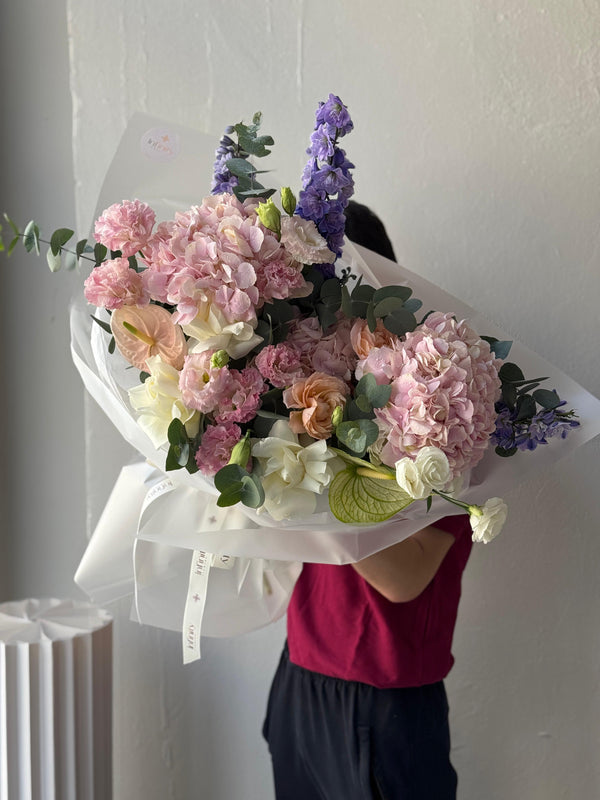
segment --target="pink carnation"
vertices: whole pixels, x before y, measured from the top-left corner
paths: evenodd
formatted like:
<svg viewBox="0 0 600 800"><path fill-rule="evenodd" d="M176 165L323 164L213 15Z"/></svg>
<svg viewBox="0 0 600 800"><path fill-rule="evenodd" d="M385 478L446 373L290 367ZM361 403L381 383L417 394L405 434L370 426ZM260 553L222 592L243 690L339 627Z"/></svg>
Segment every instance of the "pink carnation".
<svg viewBox="0 0 600 800"><path fill-rule="evenodd" d="M301 364L301 353L295 346L284 343L279 344L264 347L256 357L255 364L261 375L275 387L282 388L289 386L296 381L307 376Z"/></svg>
<svg viewBox="0 0 600 800"><path fill-rule="evenodd" d="M253 418L261 404L261 395L267 387L262 377L257 369L253 367L247 367L240 371L234 369L228 370L229 375L226 389L220 399L218 410L214 415L216 421L220 423L229 422L247 422Z"/></svg>
<svg viewBox="0 0 600 800"><path fill-rule="evenodd" d="M327 263L333 263L336 257L334 252L330 250L325 239L320 235L316 226L312 220L304 219L297 215L292 216L283 216L281 220L281 242L293 257L304 264Z"/></svg>
<svg viewBox="0 0 600 800"><path fill-rule="evenodd" d="M188 355L185 359L179 379L179 388L182 394L183 403L189 408L195 409L203 413L210 413L219 407L224 398L229 398L231 379L228 367L217 368L211 367L210 361L214 351L208 350L200 353Z"/></svg>
<svg viewBox="0 0 600 800"><path fill-rule="evenodd" d="M144 247L150 238L155 221L155 213L148 205L137 200L113 204L96 220L94 234L96 241L104 245L111 251L121 251L122 257L127 258L133 255Z"/></svg>
<svg viewBox="0 0 600 800"><path fill-rule="evenodd" d="M203 435L200 446L194 456L199 469L204 475L214 476L218 471L229 463L233 447L241 440L241 430L239 426L233 423L226 423L217 425L209 425Z"/></svg>
<svg viewBox="0 0 600 800"><path fill-rule="evenodd" d="M126 305L135 306L147 305L149 301L149 295L143 283L141 275L129 266L127 259L123 258L118 258L105 262L94 268L84 283L84 293L87 300L90 304L113 310L120 308Z"/></svg>
<svg viewBox="0 0 600 800"><path fill-rule="evenodd" d="M492 354L488 345L465 323L454 320L451 314L434 313L413 332L406 335L406 339L399 351L385 348L384 371L392 371L390 403L375 412L381 432L388 439L381 452L382 463L392 466L402 457L415 455L423 446L436 446L447 455L453 475L460 474L478 463L487 448L490 435L494 431L496 415L494 405L499 395L500 383L498 376L499 362ZM374 354L370 355L361 365L367 371Z"/></svg>

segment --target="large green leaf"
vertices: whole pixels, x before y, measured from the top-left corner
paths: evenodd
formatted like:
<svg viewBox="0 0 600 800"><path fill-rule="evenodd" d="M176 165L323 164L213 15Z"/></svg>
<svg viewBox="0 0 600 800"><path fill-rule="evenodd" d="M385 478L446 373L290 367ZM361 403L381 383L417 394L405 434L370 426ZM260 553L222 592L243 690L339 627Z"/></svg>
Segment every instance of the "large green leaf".
<svg viewBox="0 0 600 800"><path fill-rule="evenodd" d="M351 465L336 475L329 489L329 503L332 513L341 521L345 523L364 524L379 523L388 519L409 505L413 501L397 484L394 479L383 479L373 478L358 474L356 467Z"/></svg>

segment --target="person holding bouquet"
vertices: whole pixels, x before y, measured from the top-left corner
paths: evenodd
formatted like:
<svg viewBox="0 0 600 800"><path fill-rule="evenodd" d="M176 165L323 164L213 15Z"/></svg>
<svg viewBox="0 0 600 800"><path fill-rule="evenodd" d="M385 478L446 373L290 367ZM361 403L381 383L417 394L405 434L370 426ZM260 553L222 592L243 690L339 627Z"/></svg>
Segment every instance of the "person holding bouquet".
<svg viewBox="0 0 600 800"><path fill-rule="evenodd" d="M305 564L294 590L288 611L288 637L271 689L263 732L271 752L277 800L354 800L402 798L417 800L451 800L456 797L457 778L449 756L448 706L443 681L453 664L451 646L461 588L461 578L473 544L468 515L446 517L412 536L357 563L344 565ZM366 207L351 201L346 212L348 238L392 259L393 249L380 220Z"/></svg>

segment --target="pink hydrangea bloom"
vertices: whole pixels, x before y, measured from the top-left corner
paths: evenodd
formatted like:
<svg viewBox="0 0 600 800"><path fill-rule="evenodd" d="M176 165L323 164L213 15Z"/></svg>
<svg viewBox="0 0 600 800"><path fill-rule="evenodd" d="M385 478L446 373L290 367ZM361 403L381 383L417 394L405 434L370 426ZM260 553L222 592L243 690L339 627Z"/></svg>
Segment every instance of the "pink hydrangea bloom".
<svg viewBox="0 0 600 800"><path fill-rule="evenodd" d="M292 344L300 351L302 355L308 358L310 367L310 357L316 346L323 336L323 331L317 317L311 316L296 320L290 325L289 332L285 343Z"/></svg>
<svg viewBox="0 0 600 800"><path fill-rule="evenodd" d="M302 364L307 375L313 372L322 372L342 379L346 381L350 380L357 364L357 357L352 346L350 335L352 321L341 315L339 321L329 329L329 332L325 335L316 317L309 317L295 321L291 324L286 343L294 346L300 351Z"/></svg>
<svg viewBox="0 0 600 800"><path fill-rule="evenodd" d="M220 398L218 409L215 409L214 418L218 423L231 422L247 422L253 418L261 404L261 394L266 391L267 387L259 371L253 367L247 367L240 371L234 369L228 370L228 380L226 390Z"/></svg>
<svg viewBox="0 0 600 800"><path fill-rule="evenodd" d="M350 335L352 324L350 319L342 317L339 322L332 327L331 332L321 338L317 343L311 358L312 367L315 372L322 372L332 376L338 377L348 382L351 378L357 363L357 357L353 348Z"/></svg>
<svg viewBox="0 0 600 800"><path fill-rule="evenodd" d="M172 221L160 223L144 248L144 256L143 261L146 266L152 269L145 269L141 274L145 285L153 300L160 302L167 302L167 290L169 281L177 269L175 260L168 246L175 223Z"/></svg>
<svg viewBox="0 0 600 800"><path fill-rule="evenodd" d="M149 295L143 283L141 275L129 266L127 259L123 258L117 258L103 263L94 268L84 283L84 293L87 300L90 304L113 310L120 308L126 305L137 306L147 305L149 301Z"/></svg>
<svg viewBox="0 0 600 800"><path fill-rule="evenodd" d="M402 347L401 343L397 350L386 346L377 347L373 348L365 358L358 361L355 371L355 376L359 381L365 373L370 373L374 375L377 383L381 385L388 384L397 376L399 375L404 363L404 357Z"/></svg>
<svg viewBox="0 0 600 800"><path fill-rule="evenodd" d="M447 455L453 476L457 475L474 466L482 458L495 427L495 402L499 395L500 383L498 372L501 362L494 358L488 345L464 322L458 322L449 314L435 313L413 332L408 334L400 350L381 349L384 353L380 363L372 353L361 364L362 370L367 372L374 363L383 376L390 373L392 391L389 404L375 412L381 432L388 440L381 451L382 462L392 467L399 458L413 455L424 446L437 446Z"/></svg>
<svg viewBox="0 0 600 800"><path fill-rule="evenodd" d="M256 357L255 364L262 376L277 388L284 388L308 375L302 367L300 351L294 346L287 343L265 346Z"/></svg>
<svg viewBox="0 0 600 800"><path fill-rule="evenodd" d="M202 473L209 476L214 476L218 471L229 463L233 447L241 440L241 430L239 426L233 423L225 423L216 425L209 425L203 435L200 446L195 455L197 466Z"/></svg>
<svg viewBox="0 0 600 800"><path fill-rule="evenodd" d="M208 350L203 352L186 356L183 367L179 377L179 388L182 394L183 403L189 408L195 409L203 413L210 413L219 407L222 402L230 396L232 379L228 367L217 368L211 367L211 360L214 350Z"/></svg>
<svg viewBox="0 0 600 800"><path fill-rule="evenodd" d="M124 258L128 258L144 248L151 235L155 220L155 213L148 205L138 200L112 204L96 221L94 232L96 241L103 244L110 250L114 251L119 250Z"/></svg>
<svg viewBox="0 0 600 800"><path fill-rule="evenodd" d="M252 321L255 317L255 308L260 301L256 282L255 261L265 242L265 231L255 225L255 215L251 215L235 197L228 195L216 195L205 199L201 206L194 206L184 213L176 213L173 221L159 225L155 236L150 239L145 259L148 269L143 277L154 299L177 306L175 320L185 325L192 320L201 304L209 300L219 306L229 321Z"/></svg>
<svg viewBox="0 0 600 800"><path fill-rule="evenodd" d="M175 320L183 325L192 321L201 305L208 301L215 304L230 322L252 322L256 317L256 310L266 301L276 298L282 299L307 295L311 288L302 276L302 265L290 257L273 232L263 227L256 213L256 202L240 203L233 195L223 194L205 198L201 205L192 207L184 213L176 213L172 221L160 224L145 248L144 262L148 268L144 275L144 281L153 299L176 306Z"/></svg>

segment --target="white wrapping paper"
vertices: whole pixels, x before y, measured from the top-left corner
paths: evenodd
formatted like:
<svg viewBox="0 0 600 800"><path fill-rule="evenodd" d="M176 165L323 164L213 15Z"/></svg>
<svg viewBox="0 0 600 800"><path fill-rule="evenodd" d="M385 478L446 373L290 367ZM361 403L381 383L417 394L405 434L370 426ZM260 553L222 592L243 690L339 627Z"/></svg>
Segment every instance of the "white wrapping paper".
<svg viewBox="0 0 600 800"><path fill-rule="evenodd" d="M0 605L0 800L112 800L112 618L108 613L87 603L53 599L30 599Z"/></svg>
<svg viewBox="0 0 600 800"><path fill-rule="evenodd" d="M280 522L241 505L223 512L214 505L217 493L211 480L198 473L191 475L183 470L168 473L174 489L157 497L146 509L139 520L138 539L212 553L283 560L343 563L359 560L415 532L426 522L431 523L443 516L465 512L439 498L434 498L431 511L426 513L424 502L416 502L391 522L376 526L354 526L338 522L330 512L325 495L320 498L316 513L299 520ZM567 440L555 440L530 452L518 453L512 458L499 458L491 447L471 474L469 487L460 496L468 503L483 503L491 494L499 496L534 472L547 468L600 432L600 401L551 364L516 341L509 354L528 377L550 376L546 386L551 387L577 411L582 425L570 431ZM135 420L135 414L128 402L126 389L138 376L124 362L118 366L119 355L108 355L107 345L109 336L97 326L91 324L88 310L76 305L72 311L72 351L74 361L87 388L127 440L152 464L163 465L167 451L156 449ZM424 309L442 309L467 319L479 333L505 339L509 337L461 301L399 265L362 248L348 246L344 252L344 261L373 284L407 283L424 303ZM205 524L213 513L224 515L216 526ZM207 503L213 505L211 515L206 514Z"/></svg>
<svg viewBox="0 0 600 800"><path fill-rule="evenodd" d="M443 516L462 511L436 497L427 516L424 503L415 503L391 522L373 527L346 526L334 519L323 496L315 513L300 521L280 523L243 506L225 510L216 508L214 487L209 479L182 471L168 473L169 488L149 495L151 488L166 477L140 465L123 472L76 576L79 585L100 603L133 590L138 620L180 630L194 603L190 565L200 553L237 559L232 570L212 570L205 584L204 615L196 615L206 635L229 635L266 624L283 612L301 562L346 563L360 559L406 537ZM125 133L101 191L97 212L119 199L137 197L152 205L161 220L207 195L215 142L203 134L136 114ZM545 385L556 390L580 416L581 427L572 430L567 438L505 460L495 455L492 448L471 475L470 485L460 498L471 503L482 503L492 495L500 496L531 473L547 467L600 432L600 402L549 363L515 342L509 358L520 366L527 377L551 376ZM72 355L86 387L129 443L153 465L163 466L166 452L157 450L136 423L125 390L137 381L137 373L107 354L108 335L90 321L89 310L78 304L72 311ZM423 312L436 309L464 318L482 335L510 338L458 299L401 266L366 250L348 245L341 262L374 286L407 283L424 305ZM158 159L148 147L158 129L172 144L164 159Z"/></svg>

